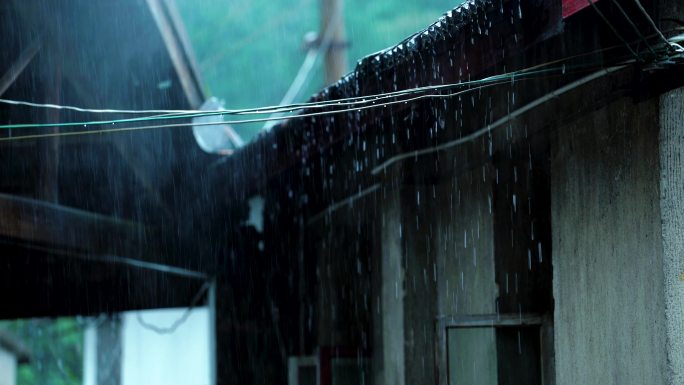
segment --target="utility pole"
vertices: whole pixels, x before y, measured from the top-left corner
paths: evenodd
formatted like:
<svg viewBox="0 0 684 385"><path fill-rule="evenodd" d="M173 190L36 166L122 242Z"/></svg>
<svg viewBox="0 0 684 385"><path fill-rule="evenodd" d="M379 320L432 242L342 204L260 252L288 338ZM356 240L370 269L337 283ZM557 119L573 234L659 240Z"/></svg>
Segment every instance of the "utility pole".
<svg viewBox="0 0 684 385"><path fill-rule="evenodd" d="M347 46L343 14L343 0L321 0L321 8L320 6L321 18L320 39L325 39L326 35L330 36L330 42L327 47L321 47L325 50L324 66L325 64L325 85L327 86L336 82L347 73L347 54L346 50Z"/></svg>

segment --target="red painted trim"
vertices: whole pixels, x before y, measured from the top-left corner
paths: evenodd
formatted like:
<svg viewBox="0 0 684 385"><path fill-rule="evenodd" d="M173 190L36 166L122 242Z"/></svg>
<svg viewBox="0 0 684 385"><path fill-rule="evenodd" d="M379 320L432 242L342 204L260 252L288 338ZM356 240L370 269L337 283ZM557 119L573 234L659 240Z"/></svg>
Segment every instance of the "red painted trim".
<svg viewBox="0 0 684 385"><path fill-rule="evenodd" d="M589 2L590 0L562 0L562 18L566 18L583 9L590 6ZM593 4L599 0L591 0Z"/></svg>

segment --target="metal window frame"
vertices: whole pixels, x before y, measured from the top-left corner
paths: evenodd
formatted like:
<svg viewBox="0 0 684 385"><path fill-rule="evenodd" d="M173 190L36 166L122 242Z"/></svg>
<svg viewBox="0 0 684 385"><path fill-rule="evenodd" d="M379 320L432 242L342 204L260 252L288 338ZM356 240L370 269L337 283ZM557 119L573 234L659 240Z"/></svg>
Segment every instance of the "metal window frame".
<svg viewBox="0 0 684 385"><path fill-rule="evenodd" d="M300 385L299 378L299 369L302 367L316 367L316 381L317 385L320 385L320 365L318 356L289 356L288 359L288 385Z"/></svg>
<svg viewBox="0 0 684 385"><path fill-rule="evenodd" d="M448 385L448 354L447 337L448 329L463 328L495 328L518 327L539 327L541 348L540 352L542 385L555 385L555 374L553 336L553 320L551 315L534 313L508 313L506 314L490 314L443 316L437 317L435 321L435 333L436 337L435 352L435 362L438 379L437 385Z"/></svg>

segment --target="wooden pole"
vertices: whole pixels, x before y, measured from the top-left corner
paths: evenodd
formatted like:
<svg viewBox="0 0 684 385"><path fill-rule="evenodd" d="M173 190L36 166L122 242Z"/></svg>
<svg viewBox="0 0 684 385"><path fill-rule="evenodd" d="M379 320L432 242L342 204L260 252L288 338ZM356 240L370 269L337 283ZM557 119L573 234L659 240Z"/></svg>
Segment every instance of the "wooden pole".
<svg viewBox="0 0 684 385"><path fill-rule="evenodd" d="M333 84L346 74L347 70L346 36L344 27L343 8L343 0L321 0L321 22L320 35L322 39L327 33L331 33L331 38L325 53L324 63L325 67L325 85ZM327 32L329 28L333 29L329 32Z"/></svg>

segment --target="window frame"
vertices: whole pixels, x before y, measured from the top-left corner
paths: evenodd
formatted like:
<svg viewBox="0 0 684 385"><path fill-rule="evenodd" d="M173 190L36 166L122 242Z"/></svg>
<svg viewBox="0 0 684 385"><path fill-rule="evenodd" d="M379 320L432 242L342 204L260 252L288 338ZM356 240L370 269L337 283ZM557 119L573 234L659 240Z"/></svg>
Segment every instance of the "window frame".
<svg viewBox="0 0 684 385"><path fill-rule="evenodd" d="M539 327L540 347L540 360L542 385L555 385L554 351L553 340L553 320L551 314L525 313L507 313L505 314L484 314L472 315L440 316L436 318L435 323L436 342L435 347L436 369L439 385L450 385L448 381L449 377L448 344L447 334L449 329L485 328L530 327Z"/></svg>

